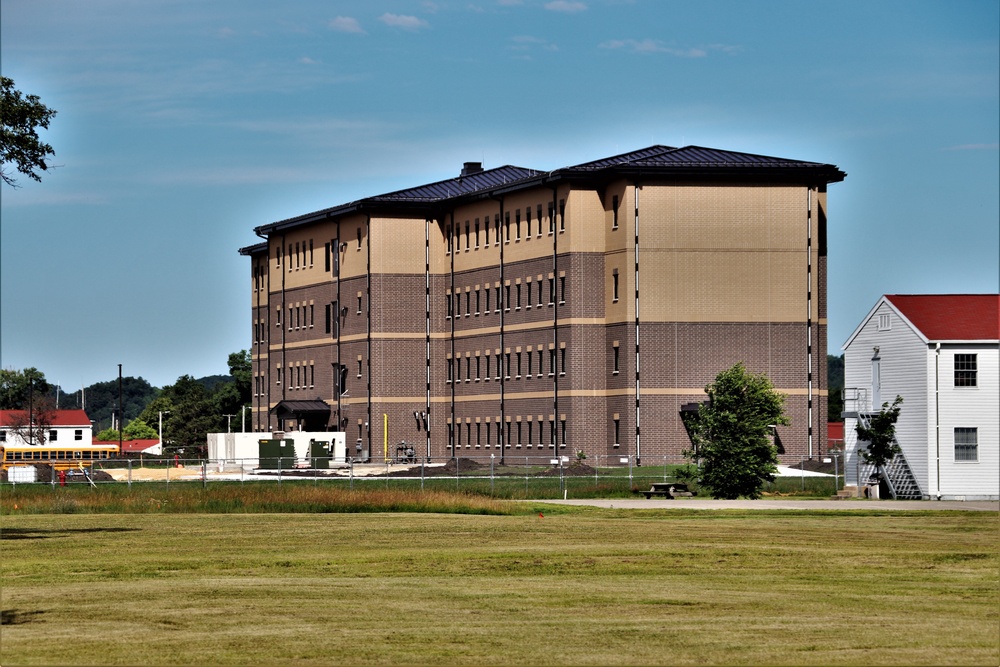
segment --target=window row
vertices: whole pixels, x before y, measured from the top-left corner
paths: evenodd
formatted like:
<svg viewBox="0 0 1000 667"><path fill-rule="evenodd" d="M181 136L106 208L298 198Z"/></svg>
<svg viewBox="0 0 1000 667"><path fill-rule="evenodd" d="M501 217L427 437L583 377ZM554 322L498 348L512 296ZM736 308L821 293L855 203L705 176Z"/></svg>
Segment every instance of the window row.
<svg viewBox="0 0 1000 667"><path fill-rule="evenodd" d="M485 315L493 313L527 310L549 306L554 306L557 296L561 305L565 305L567 293L566 275L560 275L557 283L555 277L550 276L546 281L540 278L536 280L529 278L522 282L516 281L512 285L509 280L502 286L498 283L492 287L488 284L484 287L456 289L454 293L446 293L446 319ZM558 284L558 295L556 291Z"/></svg>
<svg viewBox="0 0 1000 667"><path fill-rule="evenodd" d="M47 442L55 442L58 440L59 430L49 430L48 433ZM74 441L83 441L83 429L74 429ZM7 430L3 429L0 429L0 442L7 442ZM39 430L36 422L36 428L31 429L32 433L40 437ZM28 430L26 426L25 431Z"/></svg>
<svg viewBox="0 0 1000 667"><path fill-rule="evenodd" d="M540 346L535 350L518 351L490 354L490 353L451 357L447 358L446 383L492 381L505 380L548 376L553 377L556 373L558 361L558 374L565 377L567 365L567 348L563 343L557 351L553 346L546 351ZM548 367L546 374L546 359Z"/></svg>
<svg viewBox="0 0 1000 667"><path fill-rule="evenodd" d="M287 388L292 390L301 389L310 389L315 387L315 366L312 361L307 365L300 365L290 366L284 370L279 364L275 371L275 385L282 385L284 380L287 384ZM255 383L255 395L264 395L264 380L263 376L257 376L258 382Z"/></svg>
<svg viewBox="0 0 1000 667"><path fill-rule="evenodd" d="M509 210L503 214L502 225L500 213L494 214L491 222L490 215L449 225L447 231L447 253L474 250L494 246L499 246L502 240L506 243L513 241L529 240L533 237L540 238L547 223L548 235L554 234L557 226L560 232L565 232L565 200L560 200L557 217L552 203L548 203L547 218L543 218L543 205L538 204L533 211L531 206L515 209L512 214Z"/></svg>
<svg viewBox="0 0 1000 667"><path fill-rule="evenodd" d="M494 422L489 420L473 422L469 419L464 422L448 423L449 447L454 448L534 448L566 448L567 432L566 418L562 417L557 423L552 417L545 421L540 418L536 421L530 419L522 421L520 417L507 422L506 429L498 417Z"/></svg>

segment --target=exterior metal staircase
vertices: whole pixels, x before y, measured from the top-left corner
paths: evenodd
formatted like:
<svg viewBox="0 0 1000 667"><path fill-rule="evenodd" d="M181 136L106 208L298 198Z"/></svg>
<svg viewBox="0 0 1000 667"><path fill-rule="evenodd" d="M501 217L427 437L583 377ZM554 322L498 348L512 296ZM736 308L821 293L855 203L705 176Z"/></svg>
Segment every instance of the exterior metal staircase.
<svg viewBox="0 0 1000 667"><path fill-rule="evenodd" d="M893 499L901 499L920 500L924 497L905 457L901 450L885 466L881 466L878 472L881 473L881 477L886 481ZM857 419L863 427L870 428L872 416L877 413L867 412L857 412ZM867 479L875 476L876 471L874 466L870 464L862 464L862 479ZM858 450L862 449L862 441L858 441Z"/></svg>

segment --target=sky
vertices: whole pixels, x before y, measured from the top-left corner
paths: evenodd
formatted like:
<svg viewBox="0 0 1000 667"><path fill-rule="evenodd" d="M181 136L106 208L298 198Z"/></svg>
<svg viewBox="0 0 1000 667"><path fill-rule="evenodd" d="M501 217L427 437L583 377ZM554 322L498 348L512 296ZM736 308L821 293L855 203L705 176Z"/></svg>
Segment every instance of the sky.
<svg viewBox="0 0 1000 667"><path fill-rule="evenodd" d="M997 293L1000 273L1000 4L994 0L842 0L838 2L711 0L289 0L4 0L0 6L0 72L59 113L42 136L57 153L40 184L22 176L16 189L0 184L0 367L18 369L35 366L68 391L125 374L164 387L183 375L226 374L228 354L250 346L250 270L238 249L259 241L252 231L257 226L361 198L456 176L465 161L551 170L653 145L698 145L838 165L848 178L829 187L829 353L840 354L840 347L883 293Z"/></svg>

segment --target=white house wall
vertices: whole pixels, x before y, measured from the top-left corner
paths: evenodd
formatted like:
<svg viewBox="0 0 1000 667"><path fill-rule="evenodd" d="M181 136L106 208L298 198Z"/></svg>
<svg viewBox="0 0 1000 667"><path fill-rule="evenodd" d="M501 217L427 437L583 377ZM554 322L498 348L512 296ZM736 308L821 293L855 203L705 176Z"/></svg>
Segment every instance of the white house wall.
<svg viewBox="0 0 1000 667"><path fill-rule="evenodd" d="M46 431L54 431L58 434L53 442L47 434L46 439L46 445L70 447L74 446L85 445L89 446L93 444L92 431L92 427L89 425L85 426L50 426ZM9 427L4 427L6 434L6 441L1 444L6 444L12 446L24 446L28 444L16 433ZM81 431L81 439L76 441L75 436L77 431Z"/></svg>
<svg viewBox="0 0 1000 667"><path fill-rule="evenodd" d="M845 410L876 411L886 402L891 404L897 395L902 396L904 401L896 427L896 437L923 494L928 494L928 395L926 385L930 360L926 343L896 312L890 305L882 301L845 349L845 388L861 388L866 391L867 405L856 406L845 402ZM856 483L856 419L845 419L845 445L847 457L845 468L848 474L848 483ZM881 399L879 405L874 405L872 390L872 359L876 345L879 349L881 380ZM889 329L878 331L879 315L889 315Z"/></svg>
<svg viewBox="0 0 1000 667"><path fill-rule="evenodd" d="M940 365L940 437L941 467L940 494L943 499L964 499L997 498L1000 494L1000 406L1000 351L996 345L967 345L942 345ZM954 431L955 427L974 427L978 429L978 462L955 462ZM955 355L973 353L977 355L977 387L954 387L954 363ZM930 381L934 380L932 371Z"/></svg>

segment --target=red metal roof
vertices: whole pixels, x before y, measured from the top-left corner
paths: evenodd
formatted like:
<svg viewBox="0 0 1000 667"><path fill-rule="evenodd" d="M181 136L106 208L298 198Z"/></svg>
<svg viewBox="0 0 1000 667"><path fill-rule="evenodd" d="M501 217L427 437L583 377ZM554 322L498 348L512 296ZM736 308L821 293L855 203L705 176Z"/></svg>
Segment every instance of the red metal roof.
<svg viewBox="0 0 1000 667"><path fill-rule="evenodd" d="M159 444L159 440L155 438L151 439L124 440L122 443L122 453L134 453L143 452L151 447ZM93 444L98 445L119 445L118 440L112 441L94 441Z"/></svg>
<svg viewBox="0 0 1000 667"><path fill-rule="evenodd" d="M947 294L942 295L885 295L895 308L907 318L927 339L932 341L985 340L1000 340L1000 294Z"/></svg>
<svg viewBox="0 0 1000 667"><path fill-rule="evenodd" d="M85 411L81 409L75 409L71 410L58 410L54 411L51 422L51 426L66 427L90 427L91 423ZM0 410L0 426L11 426L15 416L20 416L23 421L27 411L21 410Z"/></svg>

